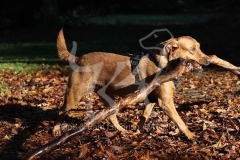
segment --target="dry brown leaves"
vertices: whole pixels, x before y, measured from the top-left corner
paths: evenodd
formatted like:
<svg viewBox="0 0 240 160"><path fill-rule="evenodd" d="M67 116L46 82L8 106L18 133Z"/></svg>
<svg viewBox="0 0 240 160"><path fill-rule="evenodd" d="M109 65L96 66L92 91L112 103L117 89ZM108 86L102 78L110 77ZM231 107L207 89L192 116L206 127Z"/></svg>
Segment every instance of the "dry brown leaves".
<svg viewBox="0 0 240 160"><path fill-rule="evenodd" d="M200 138L193 142L188 140L179 130L177 126L166 116L158 105L155 106L150 118L144 127L144 131L139 134L122 134L116 130L108 120L106 120L87 131L80 137L71 141L52 153L39 159L108 159L112 160L119 159L224 159L235 159L240 157L240 138L239 134L240 118L240 86L238 77L227 71L206 68L204 72L196 73L190 73L182 77L177 89L175 96L175 101L178 108L178 112L191 131L195 132ZM46 69L33 74L16 74L6 70L2 70L0 75L0 80L2 88L0 99L0 159L19 159L26 153L53 140L51 133L51 128L57 115L57 108L62 105L67 79L67 71L63 70L59 67L53 72ZM88 96L84 96L75 109L69 113L69 117L64 118L65 122L62 126L63 130L77 129L80 125L82 121L86 120L94 111L102 109L103 107L97 96L93 94L93 100L90 100ZM118 116L121 125L133 131L137 130L136 126L143 111L144 107L143 103L139 103L135 108L131 106L127 109L120 112Z"/></svg>

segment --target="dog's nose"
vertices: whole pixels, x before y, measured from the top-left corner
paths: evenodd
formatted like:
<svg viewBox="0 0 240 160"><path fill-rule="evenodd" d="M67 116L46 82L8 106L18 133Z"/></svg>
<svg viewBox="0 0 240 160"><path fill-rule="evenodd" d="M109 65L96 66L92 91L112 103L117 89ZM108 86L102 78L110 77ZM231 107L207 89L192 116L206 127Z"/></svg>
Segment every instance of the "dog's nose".
<svg viewBox="0 0 240 160"><path fill-rule="evenodd" d="M209 57L207 57L206 60L206 65L209 65L211 61Z"/></svg>

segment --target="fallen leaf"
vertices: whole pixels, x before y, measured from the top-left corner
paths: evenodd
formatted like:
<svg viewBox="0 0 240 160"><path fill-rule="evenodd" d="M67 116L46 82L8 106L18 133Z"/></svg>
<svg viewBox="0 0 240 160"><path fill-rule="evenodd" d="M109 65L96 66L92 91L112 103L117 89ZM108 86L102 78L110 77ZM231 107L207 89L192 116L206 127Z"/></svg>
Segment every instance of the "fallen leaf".
<svg viewBox="0 0 240 160"><path fill-rule="evenodd" d="M227 112L226 109L223 109L220 108L216 109L216 112L219 113L226 113Z"/></svg>
<svg viewBox="0 0 240 160"><path fill-rule="evenodd" d="M36 95L38 93L35 91L29 91L28 93L31 95Z"/></svg>
<svg viewBox="0 0 240 160"><path fill-rule="evenodd" d="M205 121L203 124L203 130L206 130L207 128Z"/></svg>
<svg viewBox="0 0 240 160"><path fill-rule="evenodd" d="M207 110L203 109L199 109L200 112L204 114L207 114L208 113Z"/></svg>
<svg viewBox="0 0 240 160"><path fill-rule="evenodd" d="M227 145L229 145L227 143L223 144L222 140L220 139L216 144L212 145L213 148L220 149L226 146Z"/></svg>
<svg viewBox="0 0 240 160"><path fill-rule="evenodd" d="M15 125L16 128L20 128L21 126L21 124L17 123Z"/></svg>
<svg viewBox="0 0 240 160"><path fill-rule="evenodd" d="M10 136L6 135L5 134L4 139L10 140L12 138Z"/></svg>
<svg viewBox="0 0 240 160"><path fill-rule="evenodd" d="M47 87L49 88L45 88L43 91L43 93L46 93L54 89L52 88L54 87Z"/></svg>

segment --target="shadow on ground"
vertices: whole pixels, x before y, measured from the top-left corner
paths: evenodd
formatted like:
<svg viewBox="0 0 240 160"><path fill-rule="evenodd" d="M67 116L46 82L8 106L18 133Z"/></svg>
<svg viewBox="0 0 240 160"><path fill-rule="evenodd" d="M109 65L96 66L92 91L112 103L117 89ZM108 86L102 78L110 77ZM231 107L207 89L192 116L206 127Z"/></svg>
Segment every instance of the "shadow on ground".
<svg viewBox="0 0 240 160"><path fill-rule="evenodd" d="M48 141L53 139L51 131L51 128L56 117L57 113L55 109L51 110L43 110L39 107L27 106L15 105L11 104L7 104L3 106L0 106L0 128L1 132L0 135L1 139L0 150L0 159L15 159L22 156L30 150L32 150L32 147L39 147L39 141L42 141L44 144L44 139ZM29 142L32 136L35 137L33 142ZM41 132L45 132L43 133L43 137L41 137ZM34 146L28 146L29 143ZM26 150L27 147L29 150Z"/></svg>

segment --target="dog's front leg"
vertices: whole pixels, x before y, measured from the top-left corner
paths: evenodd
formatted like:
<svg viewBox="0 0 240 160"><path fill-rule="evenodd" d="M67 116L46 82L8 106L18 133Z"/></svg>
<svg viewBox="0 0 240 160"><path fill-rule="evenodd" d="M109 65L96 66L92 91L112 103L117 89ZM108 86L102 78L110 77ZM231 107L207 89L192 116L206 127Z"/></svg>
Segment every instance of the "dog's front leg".
<svg viewBox="0 0 240 160"><path fill-rule="evenodd" d="M143 116L140 117L140 121L138 123L138 128L140 131L143 130L143 127L145 123L150 116L153 108L155 105L155 103L148 103L148 105L147 103L144 111Z"/></svg>
<svg viewBox="0 0 240 160"><path fill-rule="evenodd" d="M117 129L122 132L125 133L128 131L121 126L120 125L116 116L116 114L113 114L109 116L109 118L112 123L116 128Z"/></svg>
<svg viewBox="0 0 240 160"><path fill-rule="evenodd" d="M163 84L158 88L157 87L156 91L159 96L159 100L158 98L159 104L159 105L163 110L171 119L174 123L178 125L179 129L188 137L188 139L192 140L197 138L197 136L191 132L189 130L177 112L175 107L174 105L173 96L175 88L173 82L167 82Z"/></svg>

